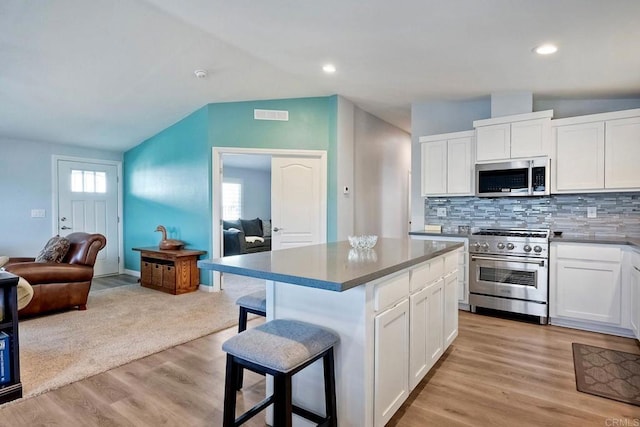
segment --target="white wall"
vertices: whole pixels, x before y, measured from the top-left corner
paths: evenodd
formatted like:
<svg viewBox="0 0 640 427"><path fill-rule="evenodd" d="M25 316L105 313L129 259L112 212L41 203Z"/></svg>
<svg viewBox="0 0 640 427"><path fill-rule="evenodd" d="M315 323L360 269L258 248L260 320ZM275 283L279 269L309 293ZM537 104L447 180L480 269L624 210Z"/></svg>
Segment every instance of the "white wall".
<svg viewBox="0 0 640 427"><path fill-rule="evenodd" d="M412 171L411 200L411 230L424 230L424 200L421 196L421 154L419 137L444 133L472 130L474 120L490 118L491 114L491 107L490 96L478 100L462 101L434 101L413 103L411 112L412 122L411 167Z"/></svg>
<svg viewBox="0 0 640 427"><path fill-rule="evenodd" d="M19 256L35 256L51 236L55 233L52 221L52 190L52 155L58 155L116 161L122 161L123 157L122 152L89 149L84 147L0 138L0 196L2 200L0 210L0 255ZM46 213L45 218L30 218L31 209L44 209Z"/></svg>
<svg viewBox="0 0 640 427"><path fill-rule="evenodd" d="M409 174L411 166L411 140L410 135L398 128L356 107L354 111L354 180L355 214L354 228L355 234L376 234L382 237L406 237L409 230Z"/></svg>
<svg viewBox="0 0 640 427"><path fill-rule="evenodd" d="M223 168L223 181L229 179L242 181L243 187L242 201L243 205L243 219L252 219L258 217L262 219L271 219L271 171L255 170L245 168L227 167Z"/></svg>
<svg viewBox="0 0 640 427"><path fill-rule="evenodd" d="M354 154L355 144L354 123L355 105L344 97L338 96L337 115L337 187L337 220L336 224L337 234L337 241L346 240L348 236L354 234L355 209L354 182ZM344 188L347 187L349 192L345 195Z"/></svg>

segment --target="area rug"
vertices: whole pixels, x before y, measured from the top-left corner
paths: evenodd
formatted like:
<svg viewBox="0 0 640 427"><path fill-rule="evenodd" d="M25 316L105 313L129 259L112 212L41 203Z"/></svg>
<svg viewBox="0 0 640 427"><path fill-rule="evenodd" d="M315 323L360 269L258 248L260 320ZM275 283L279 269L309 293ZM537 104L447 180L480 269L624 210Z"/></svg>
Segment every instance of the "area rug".
<svg viewBox="0 0 640 427"><path fill-rule="evenodd" d="M212 293L200 291L176 296L134 285L122 286L90 293L86 311L72 311L19 321L21 377L25 397L31 397L44 392L105 371L129 362L237 324L238 311L235 300L241 295L264 288L264 281L246 278L227 281L224 292Z"/></svg>
<svg viewBox="0 0 640 427"><path fill-rule="evenodd" d="M579 391L635 405L640 407L640 355L576 343L572 343L577 390Z"/></svg>

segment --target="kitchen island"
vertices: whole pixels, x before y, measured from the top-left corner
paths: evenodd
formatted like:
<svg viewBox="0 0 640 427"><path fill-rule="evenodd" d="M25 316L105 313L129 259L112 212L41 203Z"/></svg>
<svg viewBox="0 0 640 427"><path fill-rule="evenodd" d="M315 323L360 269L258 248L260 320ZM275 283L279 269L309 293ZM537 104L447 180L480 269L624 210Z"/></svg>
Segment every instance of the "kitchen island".
<svg viewBox="0 0 640 427"><path fill-rule="evenodd" d="M457 335L457 272L462 243L382 238L372 250L353 250L346 241L199 261L199 268L265 279L267 292L267 319L295 319L330 328L340 336L340 342L335 348L338 416L340 426L380 426L385 425ZM321 363L316 363L295 375L293 383L294 402L305 407L324 414ZM294 416L294 425L307 425L305 421Z"/></svg>

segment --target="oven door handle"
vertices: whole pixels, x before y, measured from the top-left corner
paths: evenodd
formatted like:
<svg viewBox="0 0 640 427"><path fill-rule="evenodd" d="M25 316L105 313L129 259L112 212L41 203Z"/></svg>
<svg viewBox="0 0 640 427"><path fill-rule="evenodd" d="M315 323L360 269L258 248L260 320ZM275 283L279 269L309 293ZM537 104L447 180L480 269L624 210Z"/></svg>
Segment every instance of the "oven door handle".
<svg viewBox="0 0 640 427"><path fill-rule="evenodd" d="M491 261L504 262L514 262L532 264L536 264L544 267L545 263L545 259L528 260L509 258L502 258L492 257L478 256L472 255L471 259L472 261L479 260Z"/></svg>

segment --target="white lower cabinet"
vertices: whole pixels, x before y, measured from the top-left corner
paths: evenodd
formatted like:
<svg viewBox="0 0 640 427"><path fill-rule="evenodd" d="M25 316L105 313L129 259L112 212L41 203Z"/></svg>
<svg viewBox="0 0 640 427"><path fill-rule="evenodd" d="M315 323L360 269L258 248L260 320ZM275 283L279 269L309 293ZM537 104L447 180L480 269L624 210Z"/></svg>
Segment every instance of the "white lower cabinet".
<svg viewBox="0 0 640 427"><path fill-rule="evenodd" d="M631 262L629 267L631 292L631 312L630 321L632 330L636 339L640 341L640 253L634 252L632 255Z"/></svg>
<svg viewBox="0 0 640 427"><path fill-rule="evenodd" d="M458 283L457 274L461 249L415 266L409 269L409 274L401 274L376 284L373 298L375 312L374 325L374 426L384 426L438 360L457 335L458 323Z"/></svg>
<svg viewBox="0 0 640 427"><path fill-rule="evenodd" d="M374 385L375 391L374 416L375 426L384 426L407 398L409 393L409 318L409 299L404 299L400 303L376 316L375 321Z"/></svg>
<svg viewBox="0 0 640 427"><path fill-rule="evenodd" d="M468 306L469 299L468 260L469 256L468 249L468 237L458 237L440 236L420 234L412 234L410 237L417 240L429 240L452 241L460 242L464 243L464 249L459 252L457 277L458 283L457 298L458 296L458 308L464 310L469 311L469 304Z"/></svg>
<svg viewBox="0 0 640 427"><path fill-rule="evenodd" d="M550 311L551 323L564 326L570 326L597 331L613 333L621 329L630 327L628 319L629 303L628 298L622 297L626 294L621 275L622 269L622 248L612 245L598 244L556 243L552 242L550 257Z"/></svg>
<svg viewBox="0 0 640 427"><path fill-rule="evenodd" d="M443 330L442 326L443 310L443 280L442 279L424 288L410 296L410 372L409 383L411 390L420 382L443 353Z"/></svg>
<svg viewBox="0 0 640 427"><path fill-rule="evenodd" d="M443 286L444 290L444 322L443 326L444 336L444 347L446 348L454 341L458 334L458 315L457 311L458 303L458 298L457 294L458 282L457 275L454 271L445 277Z"/></svg>

